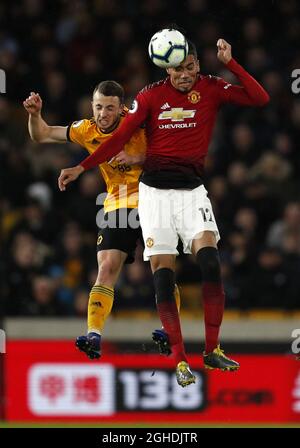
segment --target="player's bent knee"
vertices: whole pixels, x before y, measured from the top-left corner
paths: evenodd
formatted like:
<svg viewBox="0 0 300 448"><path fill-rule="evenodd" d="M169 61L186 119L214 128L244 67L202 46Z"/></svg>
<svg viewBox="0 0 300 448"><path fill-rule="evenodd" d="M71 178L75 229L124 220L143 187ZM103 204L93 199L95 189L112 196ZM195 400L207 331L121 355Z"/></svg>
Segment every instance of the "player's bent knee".
<svg viewBox="0 0 300 448"><path fill-rule="evenodd" d="M175 298L174 294L175 286L175 275L174 271L168 268L161 268L156 271L153 275L154 285L156 296L157 303L165 301L174 300Z"/></svg>
<svg viewBox="0 0 300 448"><path fill-rule="evenodd" d="M221 275L220 260L217 248L211 247L204 247L197 252L196 257L197 262L200 267L203 281L217 283L221 281Z"/></svg>
<svg viewBox="0 0 300 448"><path fill-rule="evenodd" d="M107 259L100 262L99 265L98 270L97 283L106 284L113 282L119 271L119 266L115 263L110 260Z"/></svg>
<svg viewBox="0 0 300 448"><path fill-rule="evenodd" d="M153 273L160 269L167 268L171 270L175 271L175 268L176 256L172 255L158 254L160 255L154 255L150 256L150 260L151 268Z"/></svg>

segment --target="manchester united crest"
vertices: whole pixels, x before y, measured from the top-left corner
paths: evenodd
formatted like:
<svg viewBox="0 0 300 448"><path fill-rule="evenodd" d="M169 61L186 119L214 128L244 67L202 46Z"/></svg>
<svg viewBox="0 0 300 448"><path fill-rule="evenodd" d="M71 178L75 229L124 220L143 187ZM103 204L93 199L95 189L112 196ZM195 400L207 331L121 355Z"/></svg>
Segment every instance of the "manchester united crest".
<svg viewBox="0 0 300 448"><path fill-rule="evenodd" d="M149 238L151 237L147 238L146 242L146 246L149 248L151 248L153 246L154 242L153 238Z"/></svg>
<svg viewBox="0 0 300 448"><path fill-rule="evenodd" d="M201 96L199 92L194 90L190 91L192 92L189 92L188 96L188 100L193 104L195 104L199 102L201 98Z"/></svg>

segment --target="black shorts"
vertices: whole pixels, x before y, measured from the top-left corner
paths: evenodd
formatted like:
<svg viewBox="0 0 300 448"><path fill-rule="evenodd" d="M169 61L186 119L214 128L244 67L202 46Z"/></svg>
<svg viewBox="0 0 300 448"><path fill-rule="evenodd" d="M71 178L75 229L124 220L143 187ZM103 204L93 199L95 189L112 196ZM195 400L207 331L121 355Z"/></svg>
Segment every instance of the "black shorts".
<svg viewBox="0 0 300 448"><path fill-rule="evenodd" d="M125 263L129 264L134 262L135 256L135 251L139 238L142 242L142 236L137 209L132 209L123 208L110 212L104 213L97 220L99 228L97 243L97 252L104 250L116 249L124 252L128 254Z"/></svg>

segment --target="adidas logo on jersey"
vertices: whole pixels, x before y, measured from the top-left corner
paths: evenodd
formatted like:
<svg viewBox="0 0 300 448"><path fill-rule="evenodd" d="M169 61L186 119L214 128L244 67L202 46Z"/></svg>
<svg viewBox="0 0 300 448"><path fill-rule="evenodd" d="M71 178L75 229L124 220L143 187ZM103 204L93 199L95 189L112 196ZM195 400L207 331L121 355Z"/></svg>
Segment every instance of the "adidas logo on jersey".
<svg viewBox="0 0 300 448"><path fill-rule="evenodd" d="M170 104L169 106L168 102L167 102L161 106L161 109L164 110L170 108Z"/></svg>

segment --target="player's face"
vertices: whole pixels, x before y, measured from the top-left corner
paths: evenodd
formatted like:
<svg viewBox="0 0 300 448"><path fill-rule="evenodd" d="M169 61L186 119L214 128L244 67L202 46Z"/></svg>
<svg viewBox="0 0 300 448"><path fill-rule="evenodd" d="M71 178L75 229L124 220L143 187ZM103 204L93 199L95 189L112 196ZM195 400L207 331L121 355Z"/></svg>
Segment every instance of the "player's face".
<svg viewBox="0 0 300 448"><path fill-rule="evenodd" d="M200 70L199 66L199 62L194 55L188 55L186 59L177 67L173 68L168 68L167 73L169 74L171 83L173 87L182 92L189 92L192 88L195 83L197 78L197 74Z"/></svg>
<svg viewBox="0 0 300 448"><path fill-rule="evenodd" d="M95 119L97 126L101 131L108 132L115 127L116 123L119 121L123 106L120 102L119 98L115 96L106 96L98 92L95 92L92 103L94 119Z"/></svg>

